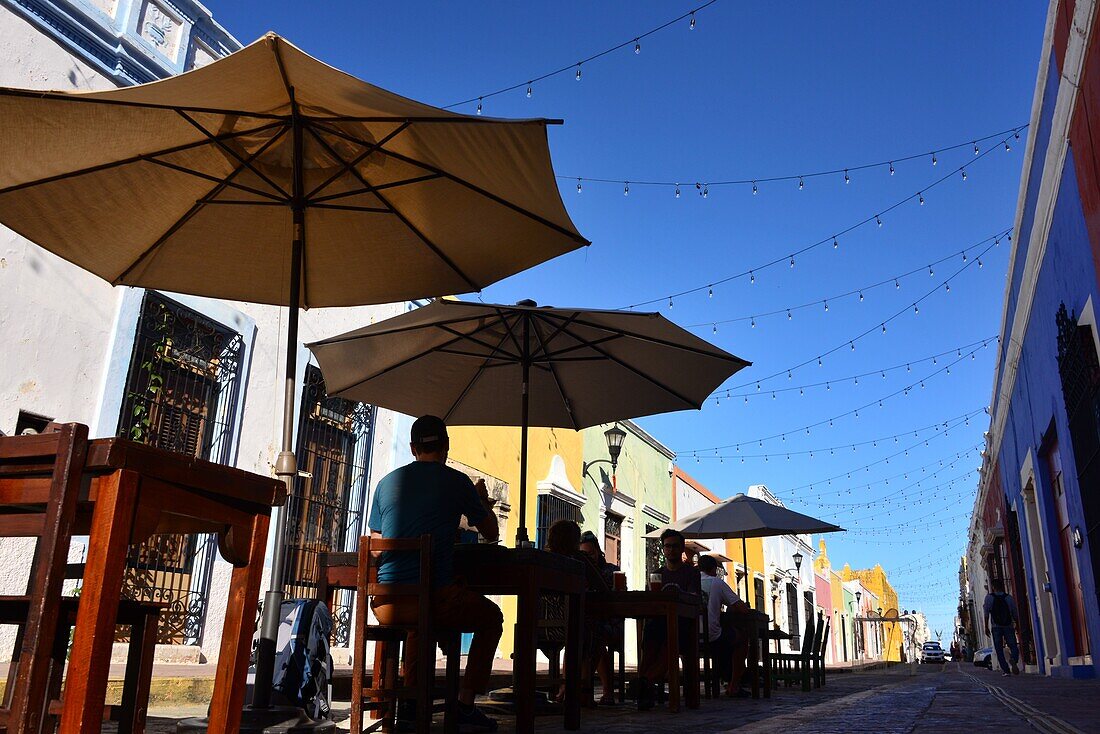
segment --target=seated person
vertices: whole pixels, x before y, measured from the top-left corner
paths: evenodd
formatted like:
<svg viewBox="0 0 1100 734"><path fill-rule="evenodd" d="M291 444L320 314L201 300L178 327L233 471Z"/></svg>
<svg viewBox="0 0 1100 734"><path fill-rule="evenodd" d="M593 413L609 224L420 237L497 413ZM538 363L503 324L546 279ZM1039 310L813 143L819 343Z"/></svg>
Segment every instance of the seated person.
<svg viewBox="0 0 1100 734"><path fill-rule="evenodd" d="M741 687L747 653L748 639L743 633L738 633L730 615L748 613L750 609L718 574L718 562L713 556L704 555L699 558L699 567L701 574L701 587L707 603L707 636L718 679L728 681L726 695L730 697L744 697L750 694ZM726 614L722 613L722 606L726 606Z"/></svg>
<svg viewBox="0 0 1100 734"><path fill-rule="evenodd" d="M669 665L680 663L668 659L666 620L653 618L646 621L643 632L641 659L639 665L638 704L640 710L652 709L655 703L654 683L665 678ZM680 532L670 528L661 533L660 540L665 561L660 571L663 590L674 589L689 593L701 594L700 576L698 570L684 562L685 538ZM678 638L681 655L687 649L693 635L697 634L696 620L680 619Z"/></svg>
<svg viewBox="0 0 1100 734"><path fill-rule="evenodd" d="M589 591L606 591L610 589L588 557L580 551L581 532L578 524L570 520L558 520L547 531L546 550L576 559L584 565ZM540 598L541 618L551 624L539 627L539 648L547 657L556 656L565 645L566 640L565 629L566 610L564 597L559 594L542 594ZM589 691L588 682L591 678L591 666L589 662L594 650L595 627L585 619L582 644L582 690ZM564 700L564 683L555 697L559 701Z"/></svg>
<svg viewBox="0 0 1100 734"><path fill-rule="evenodd" d="M623 621L607 620L597 625L593 656L602 691L598 704L607 705L614 703L613 684L611 673L611 656L609 648L614 645L617 649L621 644L623 635ZM596 535L590 531L585 531L581 537L580 549L589 559L601 574L606 585L611 589L614 585L614 573L621 571L618 565L608 562L600 547Z"/></svg>
<svg viewBox="0 0 1100 734"><path fill-rule="evenodd" d="M495 651L502 632L503 617L499 608L491 601L456 582L453 576L453 555L456 533L463 515L489 542L499 539L498 524L483 482L477 489L466 475L445 465L450 445L444 422L436 416L424 416L413 422L410 447L415 461L389 473L377 485L367 524L373 536L385 538L416 538L424 534L432 535L432 609L435 622L442 630L474 633L459 694L459 724L461 731L496 731L496 722L474 706L475 694L486 692ZM383 553L379 559L378 578L379 583L405 584L419 582L419 560L413 553ZM376 617L384 625L414 624L417 617L418 600L411 597L376 597L370 601ZM405 649L404 685L413 685L417 674L415 633L409 633ZM399 706L398 717L406 724L413 719L411 706ZM424 664L434 666L434 660Z"/></svg>

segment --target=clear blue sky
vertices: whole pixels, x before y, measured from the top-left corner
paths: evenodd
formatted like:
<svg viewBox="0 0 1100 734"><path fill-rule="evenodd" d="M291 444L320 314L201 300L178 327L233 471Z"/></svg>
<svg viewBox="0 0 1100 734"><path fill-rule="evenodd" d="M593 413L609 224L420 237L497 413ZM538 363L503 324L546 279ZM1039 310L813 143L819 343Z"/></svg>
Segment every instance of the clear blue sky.
<svg viewBox="0 0 1100 734"><path fill-rule="evenodd" d="M704 200L692 182L775 177L851 167L946 147L1028 123L1046 7L1035 2L759 4L720 0L699 12L694 31L685 20L632 46L584 66L581 82L566 74L485 101L485 115L565 118L550 134L555 166L562 176L685 182L679 200L670 188L587 183L578 195L575 180L561 180L563 195L576 224L594 245L486 289L483 299L508 303L527 296L545 304L618 307L690 289L786 255L873 215L926 187L924 206L913 201L829 245L747 278L656 305L667 316L736 354L754 362L730 386L762 379L760 396L711 402L703 411L643 419L641 423L680 455L681 464L723 498L763 482L791 505L854 529L828 539L832 561L857 567L882 563L901 593L901 606L922 608L949 640L957 589L955 574L976 481L984 413L942 434L914 430L982 408L989 401L994 345L942 372L955 356L919 360L997 335L1009 245L1002 243L950 283L881 330L879 325L965 265L960 256L926 271L927 264L1012 226L1024 145L1023 137L977 160L971 147L897 164L894 177L884 167L818 178L787 182L712 188ZM272 29L321 59L381 86L432 104L446 105L535 77L632 38L703 2L586 3L318 2L207 0L216 18L244 43ZM712 328L711 324L824 299L917 268L922 272L883 287L802 310ZM870 403L932 372L924 387L806 432L800 428ZM692 459L694 449L746 442L725 459ZM906 432L906 438L829 452L828 448ZM846 377L909 362L913 367L855 380ZM827 380L836 384L775 395L769 391ZM762 378L807 360L812 363L770 381ZM928 185L965 163L967 175ZM816 355L845 344L817 367ZM873 328L851 351L846 341ZM773 455L740 461L739 453ZM787 432L787 440L754 440Z"/></svg>

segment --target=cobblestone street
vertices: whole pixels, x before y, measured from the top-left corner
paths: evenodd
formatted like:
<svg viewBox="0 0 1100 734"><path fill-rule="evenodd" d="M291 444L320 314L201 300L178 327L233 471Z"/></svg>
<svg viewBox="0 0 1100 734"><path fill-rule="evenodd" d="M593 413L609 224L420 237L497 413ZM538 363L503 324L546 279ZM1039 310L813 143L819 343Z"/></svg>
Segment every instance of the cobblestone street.
<svg viewBox="0 0 1100 734"><path fill-rule="evenodd" d="M795 734L830 734L846 732L872 732L884 734L931 734L935 732L991 731L1006 734L1038 731L1063 733L1100 731L1100 715L1094 703L1100 699L1100 680L1075 681L1025 675L1005 679L997 672L950 663L943 667L919 666L913 671L900 667L883 672L835 674L828 678L826 687L805 694L795 689L781 689L769 700L704 700L699 710L670 714L659 709L642 715L631 705L584 711L581 731L605 734L628 734L673 729L694 734L708 734L733 731L745 734L780 732ZM172 732L177 717L200 715L202 709L154 710L148 731L158 734ZM537 732L560 732L560 718L547 716L538 719ZM339 731L348 729L346 705L338 705ZM511 717L499 714L501 731L511 731Z"/></svg>

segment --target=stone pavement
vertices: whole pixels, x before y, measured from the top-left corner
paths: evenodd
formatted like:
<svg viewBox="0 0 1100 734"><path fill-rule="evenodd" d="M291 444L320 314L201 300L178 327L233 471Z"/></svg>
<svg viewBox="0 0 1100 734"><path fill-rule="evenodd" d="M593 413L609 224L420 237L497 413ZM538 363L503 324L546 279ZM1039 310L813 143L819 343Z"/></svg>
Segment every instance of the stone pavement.
<svg viewBox="0 0 1100 734"><path fill-rule="evenodd" d="M673 730L703 734L737 731L741 734L761 734L779 731L785 734L831 734L843 732L873 732L885 734L927 734L947 732L993 732L1011 734L1036 731L1061 734L1100 731L1100 681L1073 681L1025 675L1010 678L968 665L950 663L944 666L895 667L887 671L831 675L824 688L804 693L797 689L781 689L769 700L703 700L701 709L672 714L660 709L641 714L631 704L583 711L581 731L602 734L629 734ZM202 706L152 710L149 734L168 734L178 717L201 715ZM561 732L561 717L539 717L537 732ZM347 707L337 703L338 730L347 731ZM511 718L500 714L501 732L512 731Z"/></svg>

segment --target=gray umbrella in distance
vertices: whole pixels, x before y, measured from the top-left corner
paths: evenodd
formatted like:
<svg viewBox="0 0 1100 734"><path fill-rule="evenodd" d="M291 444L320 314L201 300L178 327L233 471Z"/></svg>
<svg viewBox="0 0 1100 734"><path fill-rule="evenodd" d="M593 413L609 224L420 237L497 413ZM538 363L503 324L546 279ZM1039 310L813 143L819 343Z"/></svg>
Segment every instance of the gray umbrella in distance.
<svg viewBox="0 0 1100 734"><path fill-rule="evenodd" d="M654 313L540 307L529 301L510 306L445 300L358 330L307 345L318 359L330 395L366 402L411 415L436 414L452 425L521 426L520 519L516 542L525 541L527 435L529 426L581 428L640 416L687 409L698 409L716 387L749 363L715 346Z"/></svg>
<svg viewBox="0 0 1100 734"><path fill-rule="evenodd" d="M685 538L708 539L713 538L742 539L743 559L746 563L745 586L745 599L748 600L748 579L746 539L791 534L843 532L843 527L740 493L734 496L679 519L665 527L646 533L645 538L656 538L667 528L678 530Z"/></svg>

